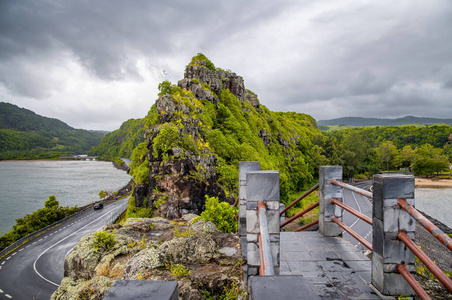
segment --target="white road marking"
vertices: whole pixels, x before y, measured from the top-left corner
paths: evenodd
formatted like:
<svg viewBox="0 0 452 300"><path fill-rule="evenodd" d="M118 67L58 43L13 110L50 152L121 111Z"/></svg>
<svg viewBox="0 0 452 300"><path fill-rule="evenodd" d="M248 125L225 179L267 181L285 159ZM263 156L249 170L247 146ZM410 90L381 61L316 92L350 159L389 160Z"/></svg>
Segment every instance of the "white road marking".
<svg viewBox="0 0 452 300"><path fill-rule="evenodd" d="M11 299L13 297L9 295L10 294L5 294L6 297Z"/></svg>
<svg viewBox="0 0 452 300"><path fill-rule="evenodd" d="M6 262L4 260L1 265L4 265Z"/></svg>
<svg viewBox="0 0 452 300"><path fill-rule="evenodd" d="M42 241L42 238L38 240L38 241Z"/></svg>
<svg viewBox="0 0 452 300"><path fill-rule="evenodd" d="M32 245L27 245L26 248L30 247Z"/></svg>
<svg viewBox="0 0 452 300"><path fill-rule="evenodd" d="M15 252L10 256L13 256L17 254L17 252Z"/></svg>
<svg viewBox="0 0 452 300"><path fill-rule="evenodd" d="M62 242L73 235L80 231L91 224L96 222L100 219L113 212L113 210L112 211L106 213L89 223L82 227L77 230L71 234L60 240L54 244L49 247L40 254L35 260L33 264L33 267L36 274L49 283L59 287L59 285L53 282L46 278L38 272L36 268L36 264L40 257L44 254L49 250L58 244ZM115 209L114 210L117 210L119 207Z"/></svg>
<svg viewBox="0 0 452 300"><path fill-rule="evenodd" d="M3 266L0 266L0 271L2 267Z"/></svg>
<svg viewBox="0 0 452 300"><path fill-rule="evenodd" d="M7 256L6 260L9 260L11 257L12 256L8 257Z"/></svg>
<svg viewBox="0 0 452 300"><path fill-rule="evenodd" d="M24 248L22 248L18 251L20 252L24 250Z"/></svg>
<svg viewBox="0 0 452 300"><path fill-rule="evenodd" d="M0 289L0 293L3 293L3 290Z"/></svg>

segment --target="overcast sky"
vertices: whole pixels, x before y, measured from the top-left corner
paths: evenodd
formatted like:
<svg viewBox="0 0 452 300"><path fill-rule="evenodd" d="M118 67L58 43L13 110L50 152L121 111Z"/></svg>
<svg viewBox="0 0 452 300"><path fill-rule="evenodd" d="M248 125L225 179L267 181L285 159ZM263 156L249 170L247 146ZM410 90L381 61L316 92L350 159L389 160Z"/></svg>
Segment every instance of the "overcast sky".
<svg viewBox="0 0 452 300"><path fill-rule="evenodd" d="M198 52L202 52L218 67L231 70L244 78L246 87L257 94L261 103L275 111L292 111L309 114L318 120L350 116L393 118L409 115L452 119L452 1L423 0L377 1L244 1L232 0L224 1L166 0L158 1L88 0L84 1L40 0L0 0L0 101L12 103L42 115L59 119L76 128L115 130L128 118L143 118L157 98L157 84L166 79L175 83L183 77L185 67Z"/></svg>

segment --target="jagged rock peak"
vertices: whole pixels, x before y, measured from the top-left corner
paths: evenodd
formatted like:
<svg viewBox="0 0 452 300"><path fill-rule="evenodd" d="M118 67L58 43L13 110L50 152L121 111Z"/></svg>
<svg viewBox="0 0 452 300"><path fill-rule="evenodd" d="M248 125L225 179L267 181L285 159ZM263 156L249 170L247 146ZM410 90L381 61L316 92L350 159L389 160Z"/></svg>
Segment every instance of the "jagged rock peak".
<svg viewBox="0 0 452 300"><path fill-rule="evenodd" d="M222 88L229 89L241 102L245 101L245 87L243 78L235 73L216 68L210 60L204 55L199 53L197 56L195 56L185 70L184 78L177 83L183 89L190 90L199 98L207 99L215 103L218 103L218 98L213 94L209 99L208 90L202 88L203 84L207 85L214 94L219 94Z"/></svg>

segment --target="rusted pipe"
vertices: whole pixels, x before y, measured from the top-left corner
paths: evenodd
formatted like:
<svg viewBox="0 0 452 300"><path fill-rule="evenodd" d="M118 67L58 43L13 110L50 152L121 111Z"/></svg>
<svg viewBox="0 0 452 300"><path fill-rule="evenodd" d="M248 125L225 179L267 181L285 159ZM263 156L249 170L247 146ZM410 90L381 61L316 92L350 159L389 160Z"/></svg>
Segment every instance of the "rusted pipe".
<svg viewBox="0 0 452 300"><path fill-rule="evenodd" d="M452 293L452 281L424 252L418 248L416 244L411 240L405 232L398 232L398 238L416 255L419 259L435 276L446 288L448 291Z"/></svg>
<svg viewBox="0 0 452 300"><path fill-rule="evenodd" d="M314 225L319 223L319 220L316 220L299 228L293 231L296 232L302 231Z"/></svg>
<svg viewBox="0 0 452 300"><path fill-rule="evenodd" d="M301 212L300 212L289 219L283 223L280 227L281 228L292 222L294 220L302 216L311 210L319 206L319 202L317 202L311 205L307 208Z"/></svg>
<svg viewBox="0 0 452 300"><path fill-rule="evenodd" d="M319 184L317 184L309 190L293 202L282 211L281 210L280 215L282 215L289 209L299 202L314 191L319 188Z"/></svg>
<svg viewBox="0 0 452 300"><path fill-rule="evenodd" d="M333 221L337 224L343 229L357 240L364 246L368 249L372 251L372 247L371 243L366 240L358 234L348 226L335 217L333 217L332 220Z"/></svg>
<svg viewBox="0 0 452 300"><path fill-rule="evenodd" d="M420 224L428 231L434 236L450 250L452 251L452 239L445 233L432 223L412 206L407 203L405 199L398 199L398 205L406 211Z"/></svg>
<svg viewBox="0 0 452 300"><path fill-rule="evenodd" d="M410 285L421 300L431 300L431 298L422 287L418 282L411 274L403 264L399 264L397 268L399 272L405 279L409 285Z"/></svg>
<svg viewBox="0 0 452 300"><path fill-rule="evenodd" d="M370 225L372 225L372 219L369 217L356 210L345 204L341 202L334 198L332 199L332 203L333 203L341 207L352 214L359 218Z"/></svg>
<svg viewBox="0 0 452 300"><path fill-rule="evenodd" d="M268 276L275 275L273 260L271 250L268 225L265 202L262 201L257 203L260 226L259 242L260 264L260 272L259 270L261 276Z"/></svg>
<svg viewBox="0 0 452 300"><path fill-rule="evenodd" d="M336 185L345 189L350 190L356 193L371 199L373 198L373 193L364 190L356 187L336 180L337 179L332 179L331 183L334 185Z"/></svg>

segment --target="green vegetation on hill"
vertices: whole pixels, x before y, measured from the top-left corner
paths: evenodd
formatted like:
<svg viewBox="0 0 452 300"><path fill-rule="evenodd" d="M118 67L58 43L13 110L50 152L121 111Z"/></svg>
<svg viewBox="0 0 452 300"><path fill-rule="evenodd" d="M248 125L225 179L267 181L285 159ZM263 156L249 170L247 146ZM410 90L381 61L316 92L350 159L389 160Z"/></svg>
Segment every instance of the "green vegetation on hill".
<svg viewBox="0 0 452 300"><path fill-rule="evenodd" d="M108 160L113 160L114 157L130 158L133 150L138 144L144 141L144 136L145 128L143 119L130 119L123 123L120 128L105 135L98 145L94 146L87 154L91 156L100 156L100 158Z"/></svg>
<svg viewBox="0 0 452 300"><path fill-rule="evenodd" d="M0 160L5 159L41 159L61 157L61 156L87 153L89 149L99 143L104 133L71 128L65 123L58 120L40 116L29 110L7 103L0 102Z"/></svg>
<svg viewBox="0 0 452 300"><path fill-rule="evenodd" d="M167 119L167 111L173 104L159 111L154 103L145 120L146 126L155 131L152 144L148 150L145 141L137 147L132 155L131 174L137 184L145 182L149 173L149 162L146 156L149 150L155 160L169 161L183 159L188 156L213 155L218 159L215 167L218 182L227 195L238 193L238 171L239 161L260 161L262 170L276 170L280 171L281 193L282 201L288 201L289 195L305 188L311 184L316 174L316 167L319 162L315 160L311 138L316 133L320 134L311 116L292 112L288 113L278 113L272 112L262 105L257 109L248 101L241 101L228 89L223 88L216 94L208 85L202 84L203 88L219 99L217 105L205 99L199 99L190 91L168 82L163 82L160 86L160 97L158 101L167 103L174 102L175 109ZM190 175L202 181L207 172L201 166L197 166L197 171ZM174 147L183 149L184 156L175 157L171 151ZM194 57L190 65L200 66L199 55Z"/></svg>
<svg viewBox="0 0 452 300"><path fill-rule="evenodd" d="M452 158L452 126L446 125L431 126L371 127L351 128L324 133L314 137L313 142L320 150L320 155L323 155L327 164L344 166L344 176L353 177L359 177L365 174L370 175L383 171L394 171L400 168L411 170L417 175L425 176L441 172L448 171Z"/></svg>
<svg viewBox="0 0 452 300"><path fill-rule="evenodd" d="M448 119L430 118L422 117L406 116L402 118L392 119L369 118L357 117L347 117L339 118L328 120L319 120L317 125L328 126L341 126L339 127L348 126L358 127L377 126L390 126L413 125L423 125L427 124L431 125L438 124L443 124L452 125L452 119Z"/></svg>

